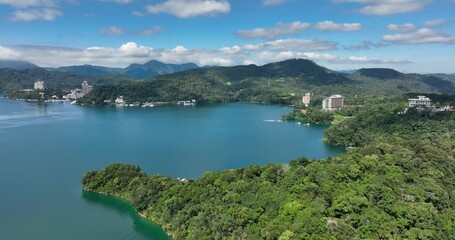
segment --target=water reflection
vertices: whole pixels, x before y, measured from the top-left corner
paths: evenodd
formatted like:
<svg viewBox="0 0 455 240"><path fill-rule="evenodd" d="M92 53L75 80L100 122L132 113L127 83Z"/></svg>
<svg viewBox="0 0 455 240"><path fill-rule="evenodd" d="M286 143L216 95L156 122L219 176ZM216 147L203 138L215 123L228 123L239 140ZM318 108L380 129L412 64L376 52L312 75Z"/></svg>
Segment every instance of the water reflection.
<svg viewBox="0 0 455 240"><path fill-rule="evenodd" d="M144 236L145 239L170 240L171 238L165 234L161 227L139 216L134 209L128 202L121 199L92 192L82 191L82 198L85 202L115 211L120 214L124 216L130 217L133 221L134 228L136 232Z"/></svg>

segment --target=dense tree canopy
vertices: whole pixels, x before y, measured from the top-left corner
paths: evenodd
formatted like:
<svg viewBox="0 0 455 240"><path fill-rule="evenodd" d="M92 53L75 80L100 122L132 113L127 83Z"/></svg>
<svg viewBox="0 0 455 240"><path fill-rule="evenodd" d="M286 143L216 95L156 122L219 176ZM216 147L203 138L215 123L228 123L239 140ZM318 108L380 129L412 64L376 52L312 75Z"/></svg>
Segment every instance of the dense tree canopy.
<svg viewBox="0 0 455 240"><path fill-rule="evenodd" d="M265 166L256 166L221 172L207 173L200 178L186 182L162 176L145 175L135 166L115 164L102 170L88 173L81 179L85 190L111 194L130 200L134 207L153 221L159 224L176 239L455 239L455 112L434 113L412 110L399 114L405 104L404 100L387 98L382 99L366 99L355 110L345 114L351 116L330 127L326 135L326 140L331 143L358 147L341 155L323 160L309 160L303 157L285 164L269 164Z"/></svg>

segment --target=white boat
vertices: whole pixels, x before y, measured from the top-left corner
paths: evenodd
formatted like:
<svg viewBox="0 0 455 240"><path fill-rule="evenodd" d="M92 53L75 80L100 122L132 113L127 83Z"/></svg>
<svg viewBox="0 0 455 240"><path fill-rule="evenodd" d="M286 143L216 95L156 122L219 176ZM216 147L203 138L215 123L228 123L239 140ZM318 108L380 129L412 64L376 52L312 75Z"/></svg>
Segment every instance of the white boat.
<svg viewBox="0 0 455 240"><path fill-rule="evenodd" d="M152 103L149 103L147 102L143 104L142 107L143 108L150 107L154 107L156 106Z"/></svg>

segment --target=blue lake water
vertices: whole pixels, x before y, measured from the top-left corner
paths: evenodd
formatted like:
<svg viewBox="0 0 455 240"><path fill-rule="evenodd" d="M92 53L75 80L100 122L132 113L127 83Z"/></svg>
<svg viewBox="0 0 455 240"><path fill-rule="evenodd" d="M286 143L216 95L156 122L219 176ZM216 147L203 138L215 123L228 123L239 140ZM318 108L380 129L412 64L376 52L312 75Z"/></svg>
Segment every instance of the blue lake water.
<svg viewBox="0 0 455 240"><path fill-rule="evenodd" d="M80 179L85 172L101 168L116 162L138 164L146 173L168 175L174 177L197 178L205 172L237 168L255 164L262 165L273 162L287 162L300 156L312 158L323 158L341 153L343 149L323 144L322 139L326 126L301 126L294 123L266 120L279 120L282 114L289 112L290 108L273 105L260 105L241 103L210 105L191 107L165 106L145 109L141 108L83 107L68 104L56 103L42 105L0 98L0 204L0 239L168 239L161 228L138 217L128 203L114 198L81 192Z"/></svg>

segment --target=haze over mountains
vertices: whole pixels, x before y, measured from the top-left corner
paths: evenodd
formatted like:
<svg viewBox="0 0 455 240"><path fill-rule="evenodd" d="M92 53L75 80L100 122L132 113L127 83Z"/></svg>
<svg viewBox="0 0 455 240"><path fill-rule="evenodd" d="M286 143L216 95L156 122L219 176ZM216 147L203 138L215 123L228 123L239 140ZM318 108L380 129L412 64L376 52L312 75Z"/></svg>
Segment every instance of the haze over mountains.
<svg viewBox="0 0 455 240"><path fill-rule="evenodd" d="M131 78L138 79L151 77L183 71L190 69L199 68L196 64L192 63L180 64L167 64L154 60L149 61L149 62L142 64L135 63L125 68L114 68L90 65L66 66L55 68L45 68L46 70L51 71L74 73L78 74L89 75L107 76L110 75L125 75ZM40 68L40 67L32 63L26 61L6 60L0 60L0 68L6 68L18 70L21 70L33 68Z"/></svg>
<svg viewBox="0 0 455 240"><path fill-rule="evenodd" d="M0 68L6 68L20 70L32 68L38 68L40 67L32 63L26 61L12 60L0 60Z"/></svg>

